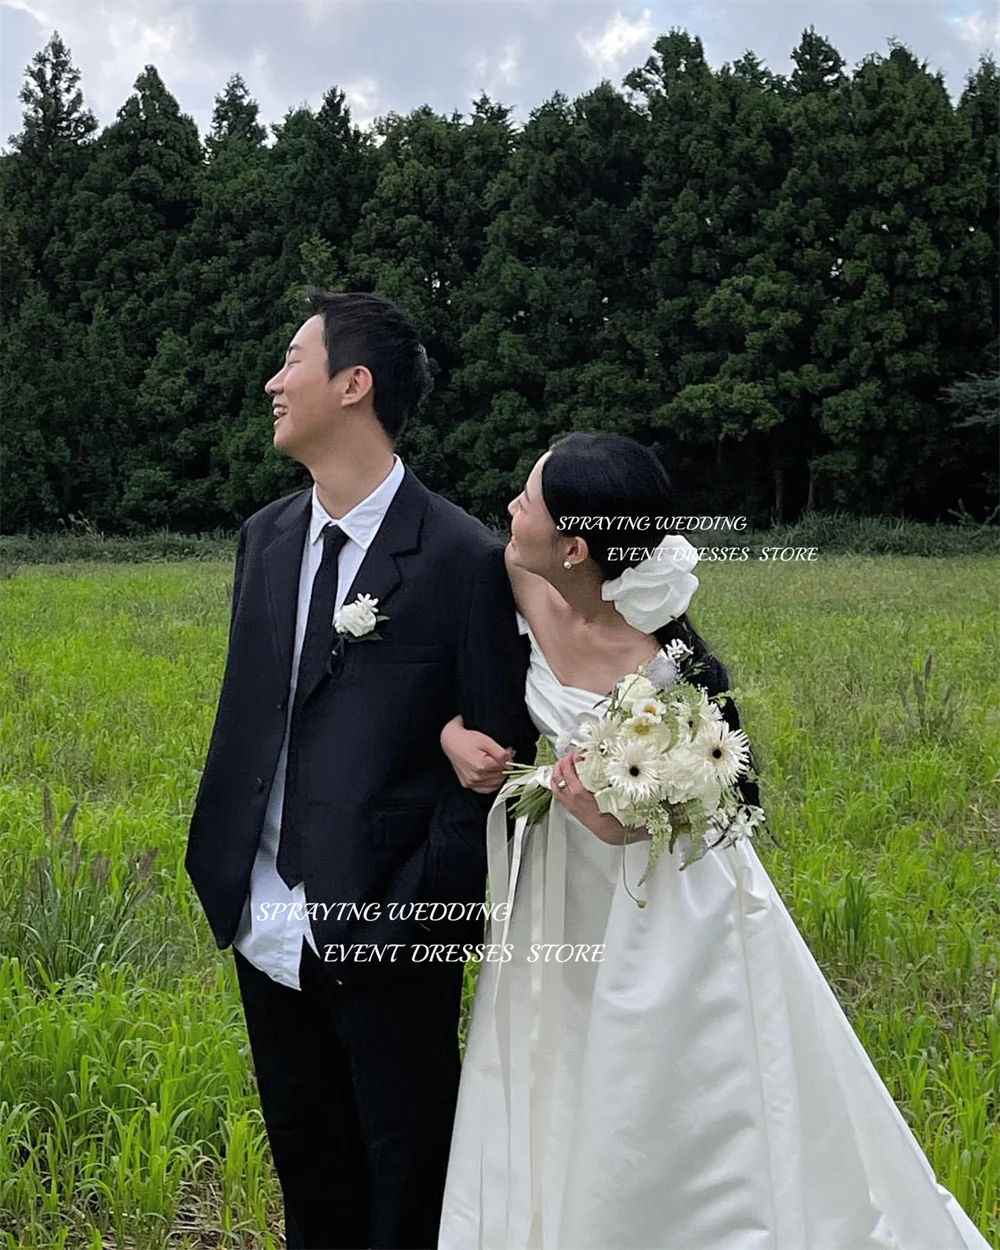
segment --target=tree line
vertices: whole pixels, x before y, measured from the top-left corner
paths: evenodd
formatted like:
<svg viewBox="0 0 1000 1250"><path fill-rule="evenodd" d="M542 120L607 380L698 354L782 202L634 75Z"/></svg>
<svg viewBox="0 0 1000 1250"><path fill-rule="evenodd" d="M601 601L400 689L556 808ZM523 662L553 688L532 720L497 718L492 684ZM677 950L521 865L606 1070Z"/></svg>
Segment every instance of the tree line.
<svg viewBox="0 0 1000 1250"><path fill-rule="evenodd" d="M304 469L272 451L270 401L262 391L302 319L304 287L378 291L406 309L426 344L434 384L405 430L398 451L423 481L489 521L499 515L553 435L573 429L622 431L655 447L675 481L677 511L743 514L756 523L790 521L813 509L942 519L952 510L988 515L997 489L1000 79L994 58L983 55L954 105L941 78L898 42L849 69L834 46L810 27L792 53L793 72L773 74L753 53L713 71L696 36L672 29L618 89L606 81L573 101L558 91L516 129L507 107L481 94L467 119L422 108L357 128L336 86L318 110L290 109L268 147L256 104L237 73L217 98L206 140L148 64L113 122L100 132L58 31L25 72L22 127L0 159L2 530L8 533L85 522L114 533L231 527L264 503L304 483Z"/></svg>

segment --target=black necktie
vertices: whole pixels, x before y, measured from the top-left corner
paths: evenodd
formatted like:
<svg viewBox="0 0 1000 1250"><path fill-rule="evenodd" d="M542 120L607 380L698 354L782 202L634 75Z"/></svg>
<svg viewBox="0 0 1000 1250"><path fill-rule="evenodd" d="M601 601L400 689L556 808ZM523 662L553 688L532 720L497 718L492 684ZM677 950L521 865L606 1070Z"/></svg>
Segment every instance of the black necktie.
<svg viewBox="0 0 1000 1250"><path fill-rule="evenodd" d="M337 525L328 523L322 532L324 548L321 562L313 582L306 628L302 646L296 684L296 692L290 723L285 786L276 870L290 889L303 879L301 864L301 820L298 787L298 751L303 706L318 685L331 671L331 658L335 637L333 619L338 587L338 559L340 550L348 540L348 535Z"/></svg>

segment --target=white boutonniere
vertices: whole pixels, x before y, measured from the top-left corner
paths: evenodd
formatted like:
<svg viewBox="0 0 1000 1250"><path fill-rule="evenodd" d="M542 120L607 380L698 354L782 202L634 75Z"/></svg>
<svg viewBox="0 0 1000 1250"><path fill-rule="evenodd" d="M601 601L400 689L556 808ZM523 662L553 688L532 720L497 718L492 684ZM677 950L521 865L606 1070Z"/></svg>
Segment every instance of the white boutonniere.
<svg viewBox="0 0 1000 1250"><path fill-rule="evenodd" d="M386 615L377 613L378 599L366 594L359 594L352 603L344 605L334 616L334 627L342 638L365 638L375 640L379 639L380 635L372 632L377 622L389 619Z"/></svg>

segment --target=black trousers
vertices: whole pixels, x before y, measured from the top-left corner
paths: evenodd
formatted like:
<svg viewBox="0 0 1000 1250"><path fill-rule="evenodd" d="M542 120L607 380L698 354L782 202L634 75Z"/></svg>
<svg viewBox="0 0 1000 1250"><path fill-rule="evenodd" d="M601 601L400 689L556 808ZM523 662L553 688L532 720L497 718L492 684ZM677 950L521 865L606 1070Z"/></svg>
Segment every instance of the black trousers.
<svg viewBox="0 0 1000 1250"><path fill-rule="evenodd" d="M284 1200L288 1250L432 1250L436 1247L460 1072L458 1032L463 964L413 963L404 947L398 964L371 966L372 977L360 986L337 984L337 964L323 962L303 940L299 991L279 985L233 949L265 1125Z"/></svg>

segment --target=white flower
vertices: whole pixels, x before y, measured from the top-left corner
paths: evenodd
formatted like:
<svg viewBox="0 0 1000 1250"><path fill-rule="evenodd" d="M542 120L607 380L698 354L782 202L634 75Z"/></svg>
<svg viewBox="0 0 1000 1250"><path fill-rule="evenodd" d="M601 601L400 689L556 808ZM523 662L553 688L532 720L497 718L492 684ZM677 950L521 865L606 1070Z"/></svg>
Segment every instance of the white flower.
<svg viewBox="0 0 1000 1250"><path fill-rule="evenodd" d="M578 730L577 739L580 744L582 758L576 764L578 774L583 785L592 792L596 792L608 784L606 768L607 761L618 740L617 730L613 723L597 719L584 722Z"/></svg>
<svg viewBox="0 0 1000 1250"><path fill-rule="evenodd" d="M630 704L637 700L655 698L656 688L648 678L639 673L630 673L619 679L617 686L621 703Z"/></svg>
<svg viewBox="0 0 1000 1250"><path fill-rule="evenodd" d="M642 803L660 797L662 789L662 755L655 744L636 738L630 738L618 744L612 751L607 761L607 772L609 784L631 803Z"/></svg>
<svg viewBox="0 0 1000 1250"><path fill-rule="evenodd" d="M563 731L557 737L553 746L556 756L561 759L568 754L574 749L575 745L572 733L568 731Z"/></svg>
<svg viewBox="0 0 1000 1250"><path fill-rule="evenodd" d="M662 717L641 712L624 720L620 728L618 741L623 743L630 740L642 742L654 748L661 754L669 750L676 735L676 730L672 720L664 722Z"/></svg>
<svg viewBox="0 0 1000 1250"><path fill-rule="evenodd" d="M660 723L666 709L664 704L654 697L633 699L631 710L632 718L646 717L654 723Z"/></svg>
<svg viewBox="0 0 1000 1250"><path fill-rule="evenodd" d="M761 808L747 804L741 804L729 821L728 826L725 830L726 844L731 844L740 838L752 838L758 825L764 822L765 817Z"/></svg>
<svg viewBox="0 0 1000 1250"><path fill-rule="evenodd" d="M627 794L611 785L609 785L594 792L595 800L599 810L604 814L614 815L624 826L637 823L634 811L634 804Z"/></svg>
<svg viewBox="0 0 1000 1250"><path fill-rule="evenodd" d="M723 721L702 727L691 742L678 749L690 771L692 784L698 787L697 796L705 798L714 794L716 805L726 789L733 785L749 765L749 742L743 730L733 730Z"/></svg>
<svg viewBox="0 0 1000 1250"><path fill-rule="evenodd" d="M576 740L579 744L581 752L586 755L597 754L606 758L618 740L618 727L609 719L595 719L582 722L576 733Z"/></svg>
<svg viewBox="0 0 1000 1250"><path fill-rule="evenodd" d="M378 619L377 607L378 599L366 594L359 594L354 602L343 607L334 615L334 627L340 633L360 637L372 631Z"/></svg>
<svg viewBox="0 0 1000 1250"><path fill-rule="evenodd" d="M692 649L680 639L674 639L665 645L664 650L668 659L672 660L675 663L679 662L683 657L693 655Z"/></svg>
<svg viewBox="0 0 1000 1250"><path fill-rule="evenodd" d="M702 730L725 723L719 705L711 700L704 689L699 686L685 688L682 698L672 702L670 706L677 713L677 722L682 734L693 738Z"/></svg>
<svg viewBox="0 0 1000 1250"><path fill-rule="evenodd" d="M645 713L641 713L625 720L622 725L622 739L630 738L647 742L654 741L657 729L661 723L661 719Z"/></svg>
<svg viewBox="0 0 1000 1250"><path fill-rule="evenodd" d="M697 758L691 756L689 744L682 743L662 755L660 769L666 799L672 804L682 804L701 797L705 790L706 783L704 772Z"/></svg>

